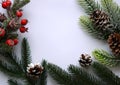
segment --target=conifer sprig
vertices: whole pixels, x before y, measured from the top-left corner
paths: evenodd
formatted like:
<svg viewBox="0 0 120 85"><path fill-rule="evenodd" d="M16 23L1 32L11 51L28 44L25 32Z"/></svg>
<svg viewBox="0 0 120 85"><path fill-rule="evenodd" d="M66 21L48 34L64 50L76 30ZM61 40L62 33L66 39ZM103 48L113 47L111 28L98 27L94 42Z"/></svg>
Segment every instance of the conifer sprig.
<svg viewBox="0 0 120 85"><path fill-rule="evenodd" d="M97 4L99 3L94 1L96 0L78 0L78 2L83 8L87 14L90 14L94 12L92 11L99 9L100 11L101 8L99 4Z"/></svg>
<svg viewBox="0 0 120 85"><path fill-rule="evenodd" d="M73 77L75 77L74 81L77 81L77 84L75 85L80 85L78 84L85 85L89 85L87 84L92 85L103 85L106 83L102 82L101 81L101 80L96 77L92 74L91 74L84 69L77 66L71 65L70 65L68 69L70 73L71 73Z"/></svg>
<svg viewBox="0 0 120 85"><path fill-rule="evenodd" d="M20 85L22 84L18 84L17 81L15 81L11 79L9 80L8 81L9 85Z"/></svg>
<svg viewBox="0 0 120 85"><path fill-rule="evenodd" d="M26 70L29 63L30 65L31 61L30 50L29 45L26 39L24 37L22 44L21 55L22 53L22 61L23 69L26 69L24 70L26 73Z"/></svg>
<svg viewBox="0 0 120 85"><path fill-rule="evenodd" d="M75 82L73 80L71 75L67 72L61 68L56 65L50 63L49 62L47 66L49 74L53 77L53 79L57 81L58 84L63 85L75 85Z"/></svg>
<svg viewBox="0 0 120 85"><path fill-rule="evenodd" d="M108 35L112 32L108 31L110 32L105 32L104 34L102 33L98 30L96 30L98 29L94 27L93 24L88 16L81 16L80 19L80 24L84 27L82 28L86 30L84 31L86 31L96 38L103 40L104 40L108 39Z"/></svg>
<svg viewBox="0 0 120 85"><path fill-rule="evenodd" d="M94 50L92 54L93 54L93 55L97 60L103 64L111 67L116 66L120 64L120 59L115 57L115 56L112 55L103 50Z"/></svg>
<svg viewBox="0 0 120 85"><path fill-rule="evenodd" d="M117 4L112 0L101 0L102 7L107 14L109 15L111 22L114 26L113 30L114 28L114 31L119 32L120 30L120 14L119 16L120 12L120 7L117 5L119 4Z"/></svg>
<svg viewBox="0 0 120 85"><path fill-rule="evenodd" d="M106 67L101 64L100 64L96 62L95 63L94 62L92 66L94 69L94 73L95 71L96 75L102 79L103 82L104 80L107 84L108 85L120 85L120 78L117 76L110 70Z"/></svg>

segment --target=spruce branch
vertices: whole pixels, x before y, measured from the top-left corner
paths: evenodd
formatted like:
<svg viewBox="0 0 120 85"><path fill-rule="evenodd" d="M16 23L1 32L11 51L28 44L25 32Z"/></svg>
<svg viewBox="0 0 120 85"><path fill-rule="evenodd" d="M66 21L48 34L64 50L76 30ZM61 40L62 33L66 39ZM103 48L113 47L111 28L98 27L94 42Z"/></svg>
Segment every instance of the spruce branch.
<svg viewBox="0 0 120 85"><path fill-rule="evenodd" d="M99 4L97 4L99 3L94 1L96 0L78 0L78 2L84 9L87 14L89 14L94 13L92 12L99 9L100 11L101 8Z"/></svg>
<svg viewBox="0 0 120 85"><path fill-rule="evenodd" d="M22 84L18 84L17 81L15 81L11 79L9 80L8 81L9 85L20 85Z"/></svg>
<svg viewBox="0 0 120 85"><path fill-rule="evenodd" d="M27 41L28 40L24 38L22 42L22 46L21 50L22 60L21 61L23 66L23 70L26 72L26 71L28 64L32 63L31 62L30 49L29 45Z"/></svg>
<svg viewBox="0 0 120 85"><path fill-rule="evenodd" d="M17 10L23 7L31 1L29 0L20 0L22 1L18 0L15 2L14 3L14 4L12 8L12 9L15 14L16 10Z"/></svg>
<svg viewBox="0 0 120 85"><path fill-rule="evenodd" d="M63 69L53 64L49 63L48 62L47 69L48 69L48 73L52 76L54 80L56 80L58 84L65 85L75 85L71 75L64 70L61 70Z"/></svg>
<svg viewBox="0 0 120 85"><path fill-rule="evenodd" d="M86 31L92 35L93 36L99 39L105 40L108 39L108 35L112 32L108 32L102 33L98 30L95 28L95 25L94 27L89 17L85 16L81 16L83 17L80 17L80 23L83 27L85 30Z"/></svg>
<svg viewBox="0 0 120 85"><path fill-rule="evenodd" d="M105 12L107 12L108 16L109 15L111 22L114 26L113 30L114 29L117 33L118 32L120 31L120 14L119 16L120 12L120 7L117 5L119 4L117 4L112 0L101 0L102 5Z"/></svg>
<svg viewBox="0 0 120 85"><path fill-rule="evenodd" d="M44 67L44 70L40 77L40 82L39 80L40 84L39 83L36 85L47 85L47 63L44 59L42 62L42 66Z"/></svg>
<svg viewBox="0 0 120 85"><path fill-rule="evenodd" d="M115 56L112 55L103 50L94 50L92 53L95 58L100 62L105 65L112 67L120 64L120 59L115 57Z"/></svg>
<svg viewBox="0 0 120 85"><path fill-rule="evenodd" d="M95 72L97 76L99 76L102 80L103 81L107 83L107 85L120 85L120 78L113 73L113 72L103 65L96 62L95 63L94 62L92 66L94 70L94 72Z"/></svg>
<svg viewBox="0 0 120 85"><path fill-rule="evenodd" d="M0 70L6 74L9 74L7 75L12 76L18 78L16 77L21 78L23 77L23 73L20 72L22 71L19 71L17 67L13 67L12 65L12 67L10 66L6 63L2 61L0 61Z"/></svg>
<svg viewBox="0 0 120 85"><path fill-rule="evenodd" d="M103 82L101 82L101 80L97 78L92 74L88 73L85 69L72 65L70 65L68 69L69 71L75 78L74 80L78 82L76 85L89 85L87 84L92 85L105 85L105 83Z"/></svg>

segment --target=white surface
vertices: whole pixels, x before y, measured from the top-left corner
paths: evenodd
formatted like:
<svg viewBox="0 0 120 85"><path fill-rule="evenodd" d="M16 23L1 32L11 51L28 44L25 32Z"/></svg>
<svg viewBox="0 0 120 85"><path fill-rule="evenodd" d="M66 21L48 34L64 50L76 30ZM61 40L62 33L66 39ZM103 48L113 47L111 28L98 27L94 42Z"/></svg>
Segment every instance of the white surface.
<svg viewBox="0 0 120 85"><path fill-rule="evenodd" d="M98 40L91 36L87 33L83 31L81 26L79 24L79 17L83 15L84 15L84 13L80 6L78 5L76 0L31 0L31 3L24 7L24 18L28 18L29 20L29 24L27 25L29 28L29 33L23 34L20 36L22 37L26 36L28 39L30 44L32 57L34 63L37 62L41 62L42 59L46 59L46 60L55 64L56 64L64 69L66 69L69 64L73 64L78 65L78 60L80 56L81 53L86 53L91 54L92 51L97 48L102 49L109 50L107 44L99 40ZM4 78L3 74L0 74L0 76L3 76L0 79L0 85L7 85L6 81L7 81L6 77ZM50 77L48 80L48 85L57 85ZM120 3L120 1L118 0L114 0L117 1ZM18 50L19 48L21 46L18 46ZM20 54L20 52L17 53ZM118 69L117 72L118 74Z"/></svg>

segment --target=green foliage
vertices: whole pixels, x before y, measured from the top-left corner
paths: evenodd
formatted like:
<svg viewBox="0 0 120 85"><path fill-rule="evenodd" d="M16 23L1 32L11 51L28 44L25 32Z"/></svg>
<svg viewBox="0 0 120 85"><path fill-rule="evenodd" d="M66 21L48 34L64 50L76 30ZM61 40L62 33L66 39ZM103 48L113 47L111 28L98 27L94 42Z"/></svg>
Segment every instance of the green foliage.
<svg viewBox="0 0 120 85"><path fill-rule="evenodd" d="M96 2L94 1L96 0L78 0L78 2L84 9L87 14L90 14L94 12L92 11L99 9L100 10L101 9L100 5Z"/></svg>
<svg viewBox="0 0 120 85"><path fill-rule="evenodd" d="M111 20L111 22L114 26L114 30L117 32L119 32L120 30L120 7L112 0L101 0L102 5L104 10L109 16Z"/></svg>
<svg viewBox="0 0 120 85"><path fill-rule="evenodd" d="M18 84L17 81L13 81L11 78L10 80L8 80L9 85L20 85L22 84Z"/></svg>
<svg viewBox="0 0 120 85"><path fill-rule="evenodd" d="M17 10L21 8L30 2L30 0L14 0L14 3L12 9L14 14L16 11Z"/></svg>
<svg viewBox="0 0 120 85"><path fill-rule="evenodd" d="M89 85L87 84L92 85L105 85L105 83L104 82L100 82L102 81L96 77L92 74L88 73L85 69L72 65L70 65L68 69L70 73L71 73L73 77L75 77L74 81L77 81L77 84L75 85L80 85L78 84L83 85Z"/></svg>
<svg viewBox="0 0 120 85"><path fill-rule="evenodd" d="M21 78L22 76L21 71L19 71L16 67L12 66L13 67L10 66L6 63L2 61L0 61L0 70L6 74L9 74L7 75L12 76L18 78L16 77Z"/></svg>
<svg viewBox="0 0 120 85"><path fill-rule="evenodd" d="M57 81L58 84L65 85L75 85L75 81L74 83L73 80L70 74L68 73L64 70L61 69L63 68L61 68L56 65L50 63L49 62L47 66L48 70L48 71L53 78L53 79Z"/></svg>
<svg viewBox="0 0 120 85"><path fill-rule="evenodd" d="M27 41L28 40L24 38L22 42L22 47L21 51L22 57L22 63L25 73L28 65L28 63L29 65L31 61L30 50L29 45Z"/></svg>
<svg viewBox="0 0 120 85"><path fill-rule="evenodd" d="M106 67L101 64L95 62L95 64L94 62L92 66L94 70L94 71L98 77L99 76L102 80L103 82L104 80L107 84L108 85L120 85L120 78L117 76L110 70Z"/></svg>
<svg viewBox="0 0 120 85"><path fill-rule="evenodd" d="M94 50L93 52L93 56L100 62L105 65L110 66L112 67L120 64L120 59L115 57L115 56L112 55L103 50Z"/></svg>
<svg viewBox="0 0 120 85"><path fill-rule="evenodd" d="M44 70L40 78L40 80L38 84L37 85L47 85L47 63L44 59L42 62L42 66L44 67ZM40 83L41 84L39 84L39 83Z"/></svg>
<svg viewBox="0 0 120 85"><path fill-rule="evenodd" d="M97 30L98 29L94 27L89 17L85 16L81 16L83 17L80 17L80 23L83 27L85 30L86 31L90 33L91 33L91 35L97 38L104 40L108 39L108 35L112 32L107 31L109 32L102 33L101 31Z"/></svg>

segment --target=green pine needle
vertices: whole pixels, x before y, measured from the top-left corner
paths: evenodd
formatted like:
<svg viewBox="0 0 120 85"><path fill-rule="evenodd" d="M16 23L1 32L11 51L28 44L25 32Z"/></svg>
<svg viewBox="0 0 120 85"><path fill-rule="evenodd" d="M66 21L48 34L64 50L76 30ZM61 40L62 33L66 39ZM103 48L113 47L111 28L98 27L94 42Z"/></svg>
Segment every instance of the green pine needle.
<svg viewBox="0 0 120 85"><path fill-rule="evenodd" d="M65 85L75 85L71 76L71 75L64 70L61 70L63 69L53 64L48 63L47 67L48 69L48 73L52 76L54 80L56 80L58 84Z"/></svg>
<svg viewBox="0 0 120 85"><path fill-rule="evenodd" d="M28 65L29 64L31 63L30 48L29 45L27 41L28 40L24 38L22 42L22 49L21 50L22 58L21 62L22 60L23 70L25 71L25 73Z"/></svg>
<svg viewBox="0 0 120 85"><path fill-rule="evenodd" d="M100 39L104 40L108 39L108 36L110 32L104 32L106 33L101 32L98 30L96 30L98 29L94 27L89 17L85 16L81 16L80 19L80 23L83 27L85 30L86 31L92 35L93 36Z"/></svg>
<svg viewBox="0 0 120 85"><path fill-rule="evenodd" d="M120 59L119 59L112 55L103 50L94 50L92 53L95 58L100 62L105 65L112 67L120 64Z"/></svg>
<svg viewBox="0 0 120 85"><path fill-rule="evenodd" d="M87 84L92 85L104 85L104 82L100 82L102 81L97 78L92 74L88 73L85 69L72 65L70 65L68 69L69 71L75 78L74 80L78 82L77 83L76 85L89 85Z"/></svg>
<svg viewBox="0 0 120 85"><path fill-rule="evenodd" d="M19 71L17 67L11 66L10 66L6 63L2 61L0 61L0 70L6 74L9 74L7 75L12 76L18 78L16 77L21 78L23 77L23 73L22 75L21 71Z"/></svg>
<svg viewBox="0 0 120 85"><path fill-rule="evenodd" d="M42 66L44 67L44 70L40 77L40 82L36 85L47 85L47 63L44 59L42 62Z"/></svg>
<svg viewBox="0 0 120 85"><path fill-rule="evenodd" d="M113 72L103 65L96 62L95 63L94 62L92 66L94 70L94 72L95 72L97 76L99 76L102 80L103 81L107 83L107 85L120 85L120 78L113 73Z"/></svg>
<svg viewBox="0 0 120 85"><path fill-rule="evenodd" d="M87 14L89 14L94 13L92 12L99 9L100 10L101 9L100 5L96 2L94 1L96 0L78 0L78 2L80 5L81 6L82 6Z"/></svg>
<svg viewBox="0 0 120 85"><path fill-rule="evenodd" d="M31 1L29 0L16 0L18 1L14 2L14 4L12 8L14 14L16 11L17 10L18 10L23 7Z"/></svg>
<svg viewBox="0 0 120 85"><path fill-rule="evenodd" d="M117 4L112 0L101 0L102 5L105 12L107 12L107 13L109 16L111 20L111 22L114 26L113 30L114 29L117 33L118 32L120 31L120 7L117 5L119 4Z"/></svg>
<svg viewBox="0 0 120 85"><path fill-rule="evenodd" d="M11 79L9 80L8 81L9 85L20 85L22 84L18 84L17 81L15 81Z"/></svg>

